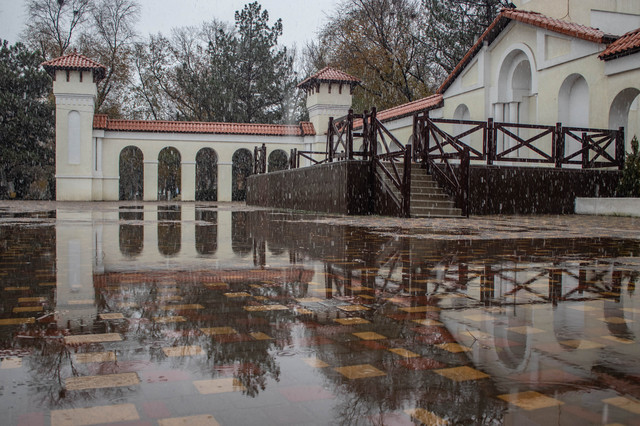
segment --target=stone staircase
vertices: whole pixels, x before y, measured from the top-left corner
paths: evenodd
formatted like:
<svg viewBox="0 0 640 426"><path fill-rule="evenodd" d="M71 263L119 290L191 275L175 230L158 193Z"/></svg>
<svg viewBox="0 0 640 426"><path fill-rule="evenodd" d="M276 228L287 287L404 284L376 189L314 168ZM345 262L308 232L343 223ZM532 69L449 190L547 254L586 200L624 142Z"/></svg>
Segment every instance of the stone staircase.
<svg viewBox="0 0 640 426"><path fill-rule="evenodd" d="M411 172L411 189L410 216L413 218L436 217L461 217L462 213L461 209L455 207L455 203L451 199L439 186L435 180L421 168L417 164L413 164ZM398 199L401 199L400 193L384 174L380 171L379 175L392 190Z"/></svg>

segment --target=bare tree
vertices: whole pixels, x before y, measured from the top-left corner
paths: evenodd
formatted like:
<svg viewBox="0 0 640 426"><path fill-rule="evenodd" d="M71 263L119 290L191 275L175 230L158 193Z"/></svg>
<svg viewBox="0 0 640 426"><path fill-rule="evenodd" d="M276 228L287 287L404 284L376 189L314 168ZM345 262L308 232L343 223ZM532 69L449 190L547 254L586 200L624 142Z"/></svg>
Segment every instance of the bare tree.
<svg viewBox="0 0 640 426"><path fill-rule="evenodd" d="M85 22L92 6L92 0L27 0L27 13L28 17L26 26L23 36L28 46L41 52L43 59L47 60L64 55L73 42L77 33Z"/></svg>

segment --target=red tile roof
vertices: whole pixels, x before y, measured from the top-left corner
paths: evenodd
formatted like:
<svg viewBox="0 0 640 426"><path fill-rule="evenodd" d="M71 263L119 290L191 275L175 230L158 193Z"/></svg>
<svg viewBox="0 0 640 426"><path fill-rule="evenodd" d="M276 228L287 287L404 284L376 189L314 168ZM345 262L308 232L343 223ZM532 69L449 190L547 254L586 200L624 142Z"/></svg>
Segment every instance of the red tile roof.
<svg viewBox="0 0 640 426"><path fill-rule="evenodd" d="M87 70L92 71L98 80L104 78L106 71L106 67L91 59L87 58L87 57L76 52L75 52L47 61L41 64L49 74L53 75L57 69L68 70Z"/></svg>
<svg viewBox="0 0 640 426"><path fill-rule="evenodd" d="M614 40L615 37L606 34L602 31L598 29L574 23L548 17L539 13L514 9L504 8L501 12L478 39L463 58L445 80L436 93L444 93L478 52L485 42L491 44L505 27L512 21L516 21L532 25L552 31L585 40L597 43L608 43Z"/></svg>
<svg viewBox="0 0 640 426"><path fill-rule="evenodd" d="M609 60L622 56L625 56L640 51L640 27L623 35L617 40L609 45L599 56L600 59Z"/></svg>
<svg viewBox="0 0 640 426"><path fill-rule="evenodd" d="M154 132L169 133L197 133L220 134L262 135L271 136L300 136L315 135L314 125L309 122L302 122L298 125L278 125L268 124L201 122L163 121L151 121L108 119L106 115L95 114L93 125L94 129L98 129L114 131Z"/></svg>
<svg viewBox="0 0 640 426"><path fill-rule="evenodd" d="M326 67L315 74L309 77L302 82L298 84L298 87L303 89L321 82L336 83L346 83L352 86L359 84L361 80L342 71L330 67Z"/></svg>
<svg viewBox="0 0 640 426"><path fill-rule="evenodd" d="M404 104L381 111L377 113L377 118L382 122L402 118L413 114L417 112L433 109L442 106L443 96L440 94L436 94L421 99ZM356 119L354 122L354 128L360 128L362 125L362 119Z"/></svg>

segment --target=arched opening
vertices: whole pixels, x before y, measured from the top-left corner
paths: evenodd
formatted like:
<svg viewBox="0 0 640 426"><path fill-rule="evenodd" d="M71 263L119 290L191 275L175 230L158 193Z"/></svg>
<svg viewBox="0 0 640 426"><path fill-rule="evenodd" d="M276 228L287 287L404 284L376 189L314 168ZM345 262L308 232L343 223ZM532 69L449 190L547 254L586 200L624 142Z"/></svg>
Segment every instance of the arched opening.
<svg viewBox="0 0 640 426"><path fill-rule="evenodd" d="M199 255L213 255L217 250L217 211L210 210L198 209L196 212L195 239L196 250Z"/></svg>
<svg viewBox="0 0 640 426"><path fill-rule="evenodd" d="M273 151L269 154L268 161L268 172L273 172L288 169L288 160L286 152L278 149Z"/></svg>
<svg viewBox="0 0 640 426"><path fill-rule="evenodd" d="M158 249L161 254L166 257L171 257L175 256L180 252L181 246L181 207L178 205L172 205L162 206L158 206L157 217L158 222L157 229Z"/></svg>
<svg viewBox="0 0 640 426"><path fill-rule="evenodd" d="M180 197L181 191L181 156L179 151L173 147L166 147L160 151L158 158L158 200L172 200Z"/></svg>
<svg viewBox="0 0 640 426"><path fill-rule="evenodd" d="M564 127L581 127L585 128L589 127L589 89L586 80L579 74L572 74L566 78L560 88L558 99L558 120ZM581 143L573 138L566 138L565 143L565 157L572 154L581 149Z"/></svg>
<svg viewBox="0 0 640 426"><path fill-rule="evenodd" d="M119 200L143 200L143 183L144 175L143 154L141 150L134 146L127 146L120 152L119 163Z"/></svg>
<svg viewBox="0 0 640 426"><path fill-rule="evenodd" d="M528 124L535 122L536 99L534 95L534 86L531 59L522 49L514 49L504 59L500 68L498 80L498 102L494 104L494 116L495 120L509 123ZM497 142L498 153L516 145L516 141L500 132ZM521 137L527 137L523 129L515 129L516 134Z"/></svg>
<svg viewBox="0 0 640 426"><path fill-rule="evenodd" d="M232 161L232 201L242 201L246 200L246 183L247 177L251 174L253 158L252 154L246 149L239 149L233 154Z"/></svg>
<svg viewBox="0 0 640 426"><path fill-rule="evenodd" d="M196 154L196 190L195 199L198 201L217 201L217 156L214 150L210 148L203 148Z"/></svg>
<svg viewBox="0 0 640 426"><path fill-rule="evenodd" d="M624 126L626 143L625 148L627 152L631 152L631 147L630 142L635 134L640 138L640 113L639 109L640 97L640 90L636 88L627 88L618 93L611 104L609 112L609 129L617 129Z"/></svg>

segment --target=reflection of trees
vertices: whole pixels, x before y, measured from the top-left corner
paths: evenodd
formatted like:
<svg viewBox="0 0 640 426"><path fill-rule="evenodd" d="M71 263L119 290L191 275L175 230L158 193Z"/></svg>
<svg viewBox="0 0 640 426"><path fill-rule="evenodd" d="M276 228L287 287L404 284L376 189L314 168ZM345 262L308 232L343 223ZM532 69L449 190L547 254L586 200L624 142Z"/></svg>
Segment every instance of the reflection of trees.
<svg viewBox="0 0 640 426"><path fill-rule="evenodd" d="M216 210L196 209L195 241L196 251L202 255L206 255L215 254L217 247L217 226L218 214Z"/></svg>
<svg viewBox="0 0 640 426"><path fill-rule="evenodd" d="M132 146L127 146L120 152L119 165L120 176L119 183L119 200L142 200L143 196L143 174L144 176L143 153L139 148Z"/></svg>
<svg viewBox="0 0 640 426"><path fill-rule="evenodd" d="M142 223L144 217L143 206L127 206L125 207L120 207L119 218L121 222L119 226L119 247L122 254L127 257L134 257L142 253L144 240L144 227ZM130 223L122 223L126 221Z"/></svg>
<svg viewBox="0 0 640 426"><path fill-rule="evenodd" d="M249 212L231 212L232 222L232 236L231 247L234 253L241 256L247 256L251 251L253 247L253 243L251 239L251 233L248 221L249 221Z"/></svg>
<svg viewBox="0 0 640 426"><path fill-rule="evenodd" d="M158 224L157 228L158 238L158 249L161 254L168 257L177 255L180 251L181 245L181 207L178 205L169 205L167 206L158 206Z"/></svg>

